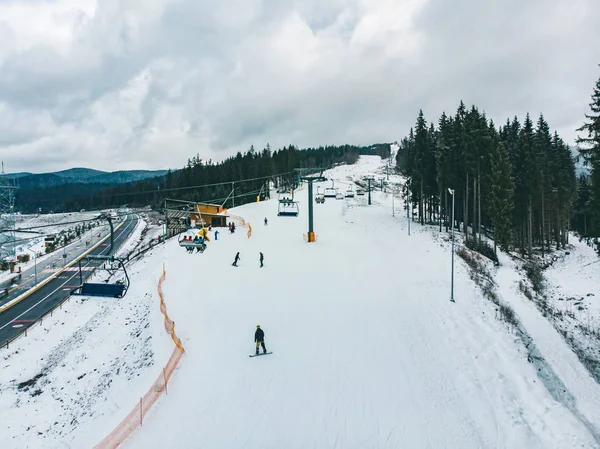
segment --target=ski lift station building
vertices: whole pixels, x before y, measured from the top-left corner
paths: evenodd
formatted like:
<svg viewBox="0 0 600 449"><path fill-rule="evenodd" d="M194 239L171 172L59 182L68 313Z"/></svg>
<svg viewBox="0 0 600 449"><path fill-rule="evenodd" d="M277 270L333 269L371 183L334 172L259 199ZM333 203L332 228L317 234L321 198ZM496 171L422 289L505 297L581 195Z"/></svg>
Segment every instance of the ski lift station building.
<svg viewBox="0 0 600 449"><path fill-rule="evenodd" d="M202 203L194 204L193 212L189 213L189 219L198 226L206 226L210 225L214 227L227 227L227 220L228 216L225 214L226 210L220 205Z"/></svg>
<svg viewBox="0 0 600 449"><path fill-rule="evenodd" d="M229 216L226 213L226 209L219 205L204 203L191 204L183 210L167 209L166 213L167 223L167 232L168 236L172 236L184 232L190 227L200 227L205 226L222 227L226 227Z"/></svg>

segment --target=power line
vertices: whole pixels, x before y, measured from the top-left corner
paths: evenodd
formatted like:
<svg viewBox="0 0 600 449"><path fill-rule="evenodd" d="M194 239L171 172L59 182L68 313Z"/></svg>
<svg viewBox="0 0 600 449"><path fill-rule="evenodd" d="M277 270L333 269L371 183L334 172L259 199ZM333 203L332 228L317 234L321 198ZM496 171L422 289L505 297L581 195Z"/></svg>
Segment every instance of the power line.
<svg viewBox="0 0 600 449"><path fill-rule="evenodd" d="M229 181L216 183L182 187L178 187L166 189L160 189L150 190L138 192L116 193L112 194L103 194L102 197L111 197L133 195L137 195L153 193L167 192L198 189L202 188L219 186L224 185L229 185L233 183L238 183L249 182L283 176L295 173L292 171L288 172L276 174L267 176L252 178L245 179L233 181Z"/></svg>

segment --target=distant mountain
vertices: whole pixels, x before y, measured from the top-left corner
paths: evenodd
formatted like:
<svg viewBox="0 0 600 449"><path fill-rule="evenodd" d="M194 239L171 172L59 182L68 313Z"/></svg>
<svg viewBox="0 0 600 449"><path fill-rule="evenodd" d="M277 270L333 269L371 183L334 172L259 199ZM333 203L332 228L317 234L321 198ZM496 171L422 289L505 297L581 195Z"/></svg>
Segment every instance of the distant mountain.
<svg viewBox="0 0 600 449"><path fill-rule="evenodd" d="M21 172L17 173L9 173L4 175L10 179L17 179L26 176L32 175L32 173L28 172Z"/></svg>
<svg viewBox="0 0 600 449"><path fill-rule="evenodd" d="M167 170L145 171L147 170L129 170L127 171L119 171L101 174L92 178L87 182L106 184L119 184L147 179L162 176L167 174Z"/></svg>
<svg viewBox="0 0 600 449"><path fill-rule="evenodd" d="M103 175L108 174L108 172L85 168L73 168L61 171L51 173L71 182L82 182L86 183L91 178Z"/></svg>
<svg viewBox="0 0 600 449"><path fill-rule="evenodd" d="M162 176L166 174L168 170L128 170L124 171L108 172L84 168L73 168L66 170L50 173L35 174L29 173L16 173L7 175L11 178L17 179L20 190L24 190L37 189L62 185L67 184L94 184L113 185L137 181Z"/></svg>

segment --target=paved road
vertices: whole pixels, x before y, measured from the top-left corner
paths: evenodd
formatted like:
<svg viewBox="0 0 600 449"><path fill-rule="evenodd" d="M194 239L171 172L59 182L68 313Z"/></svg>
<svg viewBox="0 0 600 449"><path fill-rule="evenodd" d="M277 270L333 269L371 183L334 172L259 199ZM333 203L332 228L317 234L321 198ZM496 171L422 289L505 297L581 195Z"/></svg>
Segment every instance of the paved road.
<svg viewBox="0 0 600 449"><path fill-rule="evenodd" d="M109 234L109 226L106 224L95 228L83 234L81 239L55 251L42 259L38 257L37 268L35 263L22 272L20 278L17 278L18 273L14 273L6 280L0 283L0 292L4 292L7 288L9 291L8 296L4 295L0 298L0 306L4 305L27 291L35 286L36 282L36 271L37 273L37 283L40 283L47 278L51 276L59 269L70 263L103 238ZM16 278L15 282L11 282L9 278ZM88 246L85 242L89 242Z"/></svg>
<svg viewBox="0 0 600 449"><path fill-rule="evenodd" d="M70 292L80 284L78 263L75 263L46 284L12 307L0 314L0 348L26 329L34 324L60 302L70 295ZM125 221L122 227L114 233L114 252L127 240L137 223L137 216L133 216ZM84 278L92 274L95 267L101 265L101 261L86 260L82 265ZM107 240L91 252L90 255L107 255L110 248L110 239ZM62 267L57 267L53 272L59 271Z"/></svg>

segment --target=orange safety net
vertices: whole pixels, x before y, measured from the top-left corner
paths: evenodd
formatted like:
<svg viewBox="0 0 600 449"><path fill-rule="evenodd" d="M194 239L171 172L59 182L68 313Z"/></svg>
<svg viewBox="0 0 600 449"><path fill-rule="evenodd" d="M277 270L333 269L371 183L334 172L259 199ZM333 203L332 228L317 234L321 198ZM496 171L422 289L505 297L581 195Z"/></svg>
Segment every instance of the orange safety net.
<svg viewBox="0 0 600 449"><path fill-rule="evenodd" d="M239 216L229 215L229 218L235 222L237 222L236 224L237 226L246 227L248 228L247 235L248 238L250 238L252 234L252 228L250 224L251 223L246 222L243 218Z"/></svg>
<svg viewBox="0 0 600 449"><path fill-rule="evenodd" d="M164 317L164 323L166 331L171 337L175 345L173 352L162 372L150 388L131 411L112 432L93 448L96 449L116 449L143 423L143 419L150 409L162 394L167 392L167 385L174 371L178 365L185 351L181 343L175 332L175 324L168 316L162 290L162 284L166 277L166 272L163 267L163 272L158 283L158 292L160 300L160 309Z"/></svg>
<svg viewBox="0 0 600 449"><path fill-rule="evenodd" d="M243 227L247 226L247 224L245 220L242 217L233 215L229 215L229 218L235 222L237 222L236 225L239 226L243 226Z"/></svg>

